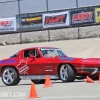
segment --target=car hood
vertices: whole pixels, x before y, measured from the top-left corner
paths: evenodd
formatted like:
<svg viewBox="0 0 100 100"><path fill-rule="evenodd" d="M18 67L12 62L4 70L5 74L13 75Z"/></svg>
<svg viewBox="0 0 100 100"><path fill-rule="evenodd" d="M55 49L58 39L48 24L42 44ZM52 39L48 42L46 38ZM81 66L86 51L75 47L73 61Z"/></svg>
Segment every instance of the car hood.
<svg viewBox="0 0 100 100"><path fill-rule="evenodd" d="M99 63L100 62L100 58L85 58L81 60L83 61L81 62L92 62Z"/></svg>
<svg viewBox="0 0 100 100"><path fill-rule="evenodd" d="M67 62L75 63L86 64L94 64L92 65L96 64L99 64L100 62L100 58L81 58L69 57L60 57L60 59L59 57L60 61Z"/></svg>
<svg viewBox="0 0 100 100"><path fill-rule="evenodd" d="M87 61L100 61L100 58L85 58L82 60Z"/></svg>

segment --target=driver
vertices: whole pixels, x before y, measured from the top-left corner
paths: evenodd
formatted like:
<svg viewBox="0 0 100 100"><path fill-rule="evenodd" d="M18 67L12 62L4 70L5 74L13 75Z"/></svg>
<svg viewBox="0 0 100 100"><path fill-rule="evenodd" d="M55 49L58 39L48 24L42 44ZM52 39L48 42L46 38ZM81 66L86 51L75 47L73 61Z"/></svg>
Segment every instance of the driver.
<svg viewBox="0 0 100 100"><path fill-rule="evenodd" d="M28 53L28 57L25 58L31 58L29 57L34 56L34 54L33 50L30 50Z"/></svg>
<svg viewBox="0 0 100 100"><path fill-rule="evenodd" d="M34 56L34 54L33 50L30 50L28 53L29 57L32 56Z"/></svg>

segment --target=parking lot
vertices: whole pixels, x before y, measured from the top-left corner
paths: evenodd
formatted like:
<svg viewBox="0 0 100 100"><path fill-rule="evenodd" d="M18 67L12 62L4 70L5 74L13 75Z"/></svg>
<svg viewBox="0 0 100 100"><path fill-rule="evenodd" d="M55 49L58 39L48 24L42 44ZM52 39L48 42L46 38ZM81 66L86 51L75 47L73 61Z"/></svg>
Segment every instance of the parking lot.
<svg viewBox="0 0 100 100"><path fill-rule="evenodd" d="M93 83L86 83L85 80L75 80L75 82L65 83L61 82L63 81L57 80L59 81L51 81L51 82L53 86L54 87L43 88L44 84L35 84L35 86L37 94L40 98L36 98L34 99L43 100L100 100L100 83L97 81L96 81ZM33 83L29 80L23 80L16 86L5 86L2 82L0 79L0 100L28 100L32 98L29 98L30 92L31 83ZM16 92L16 97L15 95Z"/></svg>
<svg viewBox="0 0 100 100"><path fill-rule="evenodd" d="M61 82L63 81L57 80L59 81L51 81L53 86L54 87L44 88L43 89L44 84L35 84L36 91L38 96L40 96L40 98L36 98L34 99L43 100L100 100L100 82L99 84L96 80L94 83L86 83L85 80L75 80L75 82L65 83ZM2 59L10 56L16 52L20 49L27 47L36 46L45 46L47 45L57 47L63 48L61 49L64 50L67 55L81 57L100 57L100 39L85 39L80 41L78 40L74 40L74 42L69 40L70 41L62 41L54 42L44 43L30 44L16 45L0 47L0 59ZM29 80L24 80L20 81L20 83L16 86L5 86L2 82L0 78L0 100L30 100L29 95L30 95L30 91L31 83L33 83ZM93 52L97 51L96 52L96 53ZM66 47L65 45L66 43ZM33 100L32 98L31 100Z"/></svg>

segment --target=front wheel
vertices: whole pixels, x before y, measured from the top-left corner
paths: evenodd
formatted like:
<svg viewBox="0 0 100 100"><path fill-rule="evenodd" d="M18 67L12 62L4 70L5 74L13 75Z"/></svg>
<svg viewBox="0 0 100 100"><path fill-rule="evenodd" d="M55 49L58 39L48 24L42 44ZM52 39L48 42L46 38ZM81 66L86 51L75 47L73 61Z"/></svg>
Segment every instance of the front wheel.
<svg viewBox="0 0 100 100"><path fill-rule="evenodd" d="M64 82L73 82L75 80L76 76L75 72L70 65L66 64L64 64L60 66L59 71L59 75L60 79Z"/></svg>
<svg viewBox="0 0 100 100"><path fill-rule="evenodd" d="M2 73L2 77L1 77L4 84L8 86L17 85L20 81L19 77L15 69L11 67L7 67L3 69Z"/></svg>

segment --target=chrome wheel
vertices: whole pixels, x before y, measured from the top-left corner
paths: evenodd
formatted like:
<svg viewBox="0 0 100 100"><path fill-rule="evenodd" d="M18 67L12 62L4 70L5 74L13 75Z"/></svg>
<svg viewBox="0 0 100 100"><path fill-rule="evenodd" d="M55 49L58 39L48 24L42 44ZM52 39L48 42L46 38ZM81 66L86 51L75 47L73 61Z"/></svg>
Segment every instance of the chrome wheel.
<svg viewBox="0 0 100 100"><path fill-rule="evenodd" d="M68 69L67 65L62 65L60 69L60 76L63 81L66 81L68 77Z"/></svg>
<svg viewBox="0 0 100 100"><path fill-rule="evenodd" d="M60 79L64 82L73 82L74 81L76 77L76 73L74 67L68 64L64 64L60 66L58 71L60 72L58 72Z"/></svg>
<svg viewBox="0 0 100 100"><path fill-rule="evenodd" d="M9 84L13 82L14 78L14 72L10 69L6 69L3 73L3 79L5 83Z"/></svg>
<svg viewBox="0 0 100 100"><path fill-rule="evenodd" d="M8 86L17 85L20 81L18 74L16 70L17 69L15 69L11 67L5 67L2 71L2 77L1 77L4 84Z"/></svg>

